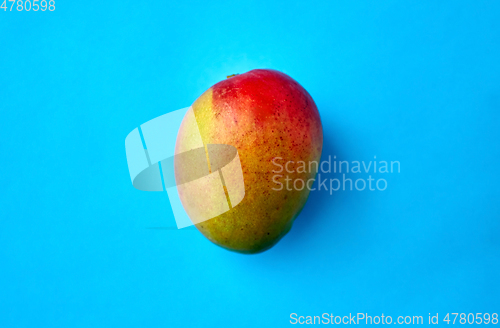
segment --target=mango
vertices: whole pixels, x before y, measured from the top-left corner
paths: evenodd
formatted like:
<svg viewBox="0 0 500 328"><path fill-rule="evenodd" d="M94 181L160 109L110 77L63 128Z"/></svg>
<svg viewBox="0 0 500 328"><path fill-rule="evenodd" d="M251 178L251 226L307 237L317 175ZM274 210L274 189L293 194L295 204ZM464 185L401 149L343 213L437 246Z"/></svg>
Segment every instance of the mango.
<svg viewBox="0 0 500 328"><path fill-rule="evenodd" d="M192 105L195 119L208 157L208 150L215 145L229 145L235 147L239 156L244 183L244 196L236 206L215 217L195 225L204 236L217 245L229 250L245 254L256 254L269 249L285 236L307 201L310 190L301 183L286 185L285 178L295 181L299 179L305 183L316 176L317 167L313 165L301 170L297 169L297 162L320 162L323 142L323 134L321 120L317 107L309 93L298 83L286 74L270 69L256 69L243 74L233 75L209 88ZM183 123L179 130L176 143L176 150L192 149L194 131L193 124ZM179 196L186 212L190 213L190 198L198 196L179 192ZM212 199L203 186L200 190L206 208L210 210L212 205ZM212 172L211 163L208 159L208 171ZM175 176L182 175L181 167Z"/></svg>

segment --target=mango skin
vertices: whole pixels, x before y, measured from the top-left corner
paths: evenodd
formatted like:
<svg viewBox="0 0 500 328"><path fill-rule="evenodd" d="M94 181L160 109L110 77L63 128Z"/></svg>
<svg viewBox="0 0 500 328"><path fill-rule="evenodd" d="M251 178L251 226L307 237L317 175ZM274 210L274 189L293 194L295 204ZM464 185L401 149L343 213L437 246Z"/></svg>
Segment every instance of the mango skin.
<svg viewBox="0 0 500 328"><path fill-rule="evenodd" d="M284 178L301 179L305 182L316 176L316 170L297 173L297 164L289 165L294 172L289 174L285 169L280 173L275 173L281 169L273 162L283 165L288 161L299 162L320 161L323 141L322 127L319 113L313 100L306 90L290 77L278 71L267 69L257 69L224 80L214 85L201 95L192 105L195 116L204 144L228 144L236 147L240 157L245 185L245 197L237 206L216 217L196 225L197 229L212 242L231 251L247 254L253 254L265 251L277 243L291 228L294 221L307 201L309 191L307 187L302 190L287 190ZM185 125L181 125L177 139L176 149L189 149L191 131ZM273 181L273 177L279 174L283 176L275 178L284 184L282 190L278 191L280 185ZM185 207L186 203L181 194L181 201Z"/></svg>

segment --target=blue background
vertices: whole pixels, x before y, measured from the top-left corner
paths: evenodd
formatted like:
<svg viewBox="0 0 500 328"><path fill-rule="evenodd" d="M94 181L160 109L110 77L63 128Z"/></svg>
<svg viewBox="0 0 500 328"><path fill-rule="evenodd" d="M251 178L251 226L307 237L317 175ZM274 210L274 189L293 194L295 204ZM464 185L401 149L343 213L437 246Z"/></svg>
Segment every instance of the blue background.
<svg viewBox="0 0 500 328"><path fill-rule="evenodd" d="M500 158L500 3L496 1L341 1L310 2L279 1L238 1L238 5L214 1L176 1L149 3L134 1L71 1L56 1L55 12L0 12L0 327L170 327L185 326L226 327L288 326L291 312L304 315L364 313L394 316L440 314L440 319L448 312L500 312L500 201L498 165ZM217 248L195 230L147 229L156 226L175 225L166 194L134 190L129 179L124 146L125 137L134 127L167 112L188 106L207 88L233 73L242 73L254 68L273 68L289 74L308 90L317 103L322 118L325 142L323 156L334 155L341 159L401 161L401 173L384 175L389 187L384 192L314 192L290 233L270 251L250 257Z"/></svg>

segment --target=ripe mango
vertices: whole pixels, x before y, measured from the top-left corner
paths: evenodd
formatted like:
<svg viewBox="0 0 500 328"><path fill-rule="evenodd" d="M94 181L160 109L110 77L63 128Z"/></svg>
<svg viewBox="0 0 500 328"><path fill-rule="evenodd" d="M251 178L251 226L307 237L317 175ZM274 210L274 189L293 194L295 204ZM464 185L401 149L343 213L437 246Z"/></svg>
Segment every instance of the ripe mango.
<svg viewBox="0 0 500 328"><path fill-rule="evenodd" d="M301 172L293 169L293 162L289 167L291 174L284 169L284 164L290 161L319 162L323 143L323 132L319 113L313 99L305 89L289 76L276 70L264 69L256 69L243 74L233 75L209 88L192 105L195 119L208 157L208 145L230 145L235 147L239 156L244 182L244 197L238 204L222 214L203 222L196 224L196 228L213 243L229 250L247 254L259 253L272 247L290 230L295 219L305 204L309 195L309 189L281 188L276 181L284 182L285 175L294 180L301 179L305 182L315 177L316 170ZM183 122L177 136L176 151L190 149L193 142L193 125ZM189 215L189 198L197 195L178 193L182 203ZM211 205L211 198L205 194L204 200L208 209ZM282 165L281 171L276 162Z"/></svg>

